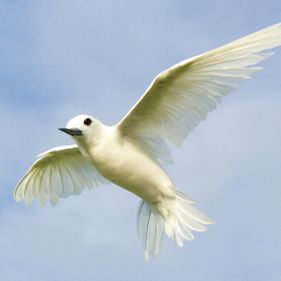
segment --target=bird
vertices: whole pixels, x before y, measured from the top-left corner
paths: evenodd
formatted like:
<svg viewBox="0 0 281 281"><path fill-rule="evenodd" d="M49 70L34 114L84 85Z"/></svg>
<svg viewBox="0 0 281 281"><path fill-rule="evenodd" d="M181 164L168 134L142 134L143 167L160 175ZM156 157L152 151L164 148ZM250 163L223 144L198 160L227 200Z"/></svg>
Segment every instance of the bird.
<svg viewBox="0 0 281 281"><path fill-rule="evenodd" d="M252 74L262 69L258 64L274 54L269 50L281 45L281 22L251 34L218 48L182 61L163 71L155 77L143 95L122 119L113 126L105 125L94 116L83 114L72 118L61 131L69 135L73 140L75 144L56 147L38 155L36 160L14 189L14 200L19 201L24 201L27 206L36 198L43 206L49 199L51 206L56 206L60 198L81 194L82 190L95 188L103 184L112 183L136 195L141 199L137 214L137 232L143 248L145 260L158 255L160 251L161 243L164 234L182 248L185 241L194 240L194 232L204 232L214 221L194 206L195 201L190 197L184 194L175 184L165 169L166 165L173 163L169 145L181 146L183 141L201 121L205 120L209 112L213 111L225 96L234 90L244 81L249 79Z"/></svg>

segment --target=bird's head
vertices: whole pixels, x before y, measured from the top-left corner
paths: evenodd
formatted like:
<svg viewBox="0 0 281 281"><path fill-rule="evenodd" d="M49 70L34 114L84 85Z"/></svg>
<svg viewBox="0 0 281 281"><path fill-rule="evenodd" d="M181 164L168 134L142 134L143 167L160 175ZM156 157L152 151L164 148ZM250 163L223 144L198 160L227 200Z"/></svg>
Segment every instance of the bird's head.
<svg viewBox="0 0 281 281"><path fill-rule="evenodd" d="M89 137L93 137L95 128L99 123L99 121L95 118L91 116L87 115L78 115L70 120L67 124L65 128L60 128L58 129L68 134L74 138L78 142Z"/></svg>

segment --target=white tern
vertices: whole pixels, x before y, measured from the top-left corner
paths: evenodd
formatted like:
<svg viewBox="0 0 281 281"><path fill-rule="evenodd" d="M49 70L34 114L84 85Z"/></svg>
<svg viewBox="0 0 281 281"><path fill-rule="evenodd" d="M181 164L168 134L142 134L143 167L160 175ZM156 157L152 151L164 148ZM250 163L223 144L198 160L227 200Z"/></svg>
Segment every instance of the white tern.
<svg viewBox="0 0 281 281"><path fill-rule="evenodd" d="M206 231L206 225L211 224L212 220L192 206L194 201L177 189L169 176L163 168L164 164L171 163L172 159L167 144L171 143L178 146L200 122L205 119L210 111L214 110L223 97L235 89L245 80L249 79L251 75L263 68L254 66L274 54L268 50L281 45L281 22L270 27L254 33L216 49L183 61L157 75L141 98L118 124L114 126L107 126L92 116L86 115L79 115L70 120L65 127L60 130L70 135L77 144L73 145L56 147L41 154L18 184L14 192L14 197L16 201L24 200L27 205L36 197L43 205L49 198L52 205L56 205L59 199L72 195L80 194L84 188L91 189L103 183L111 182L137 195L142 199L137 214L137 230L144 249L146 259L159 253L163 233L182 247L185 240L194 240L193 231Z"/></svg>

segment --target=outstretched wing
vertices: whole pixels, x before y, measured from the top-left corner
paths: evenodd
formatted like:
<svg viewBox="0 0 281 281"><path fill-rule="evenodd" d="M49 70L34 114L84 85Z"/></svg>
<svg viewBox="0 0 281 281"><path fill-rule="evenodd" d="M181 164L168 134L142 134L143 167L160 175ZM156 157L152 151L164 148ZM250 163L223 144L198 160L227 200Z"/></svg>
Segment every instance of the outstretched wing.
<svg viewBox="0 0 281 281"><path fill-rule="evenodd" d="M82 155L77 145L71 145L67 146L62 146L53 148L39 155L39 159L33 163L31 167L18 184L14 192L14 197L17 202L23 200L27 205L31 203L34 198L37 198L43 206L46 202L49 198L53 207L58 203L59 198L64 198L73 195L78 195L86 188L91 189L103 183L107 183L107 180L102 177L95 168L95 166L86 157Z"/></svg>
<svg viewBox="0 0 281 281"><path fill-rule="evenodd" d="M281 45L281 23L280 23L247 36L214 50L181 62L159 74L153 81L145 93L141 98L122 120L117 125L117 127L123 135L128 137L137 142L158 162L169 162L171 159L166 143L168 141L179 146L188 135L201 121L205 119L210 111L214 110L223 97L239 86L244 80L249 79L251 74L263 68L253 66L272 55L267 50Z"/></svg>

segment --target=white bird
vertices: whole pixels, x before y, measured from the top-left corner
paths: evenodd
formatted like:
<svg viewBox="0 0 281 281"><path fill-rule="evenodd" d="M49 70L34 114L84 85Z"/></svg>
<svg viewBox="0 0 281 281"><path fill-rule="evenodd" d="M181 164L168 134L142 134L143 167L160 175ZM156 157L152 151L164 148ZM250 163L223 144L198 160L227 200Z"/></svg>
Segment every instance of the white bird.
<svg viewBox="0 0 281 281"><path fill-rule="evenodd" d="M41 154L18 184L14 192L15 201L23 201L28 205L36 197L43 205L49 198L52 205L56 205L59 199L72 195L80 194L84 188L91 189L103 183L111 182L137 195L142 199L137 214L137 228L139 237L143 245L146 259L159 253L161 240L164 233L182 248L184 240L194 240L193 231L206 231L206 224L211 224L212 220L192 206L194 201L179 191L162 166L173 161L171 157L167 144L171 143L180 146L182 142L188 135L201 121L205 119L210 111L214 110L223 97L235 89L252 74L263 68L254 66L272 55L268 50L281 45L281 22L216 49L183 61L157 75L141 98L118 124L114 126L106 126L95 118L87 115L80 115L75 117L68 122L65 128L59 129L71 136L77 145L64 146L56 147Z"/></svg>

